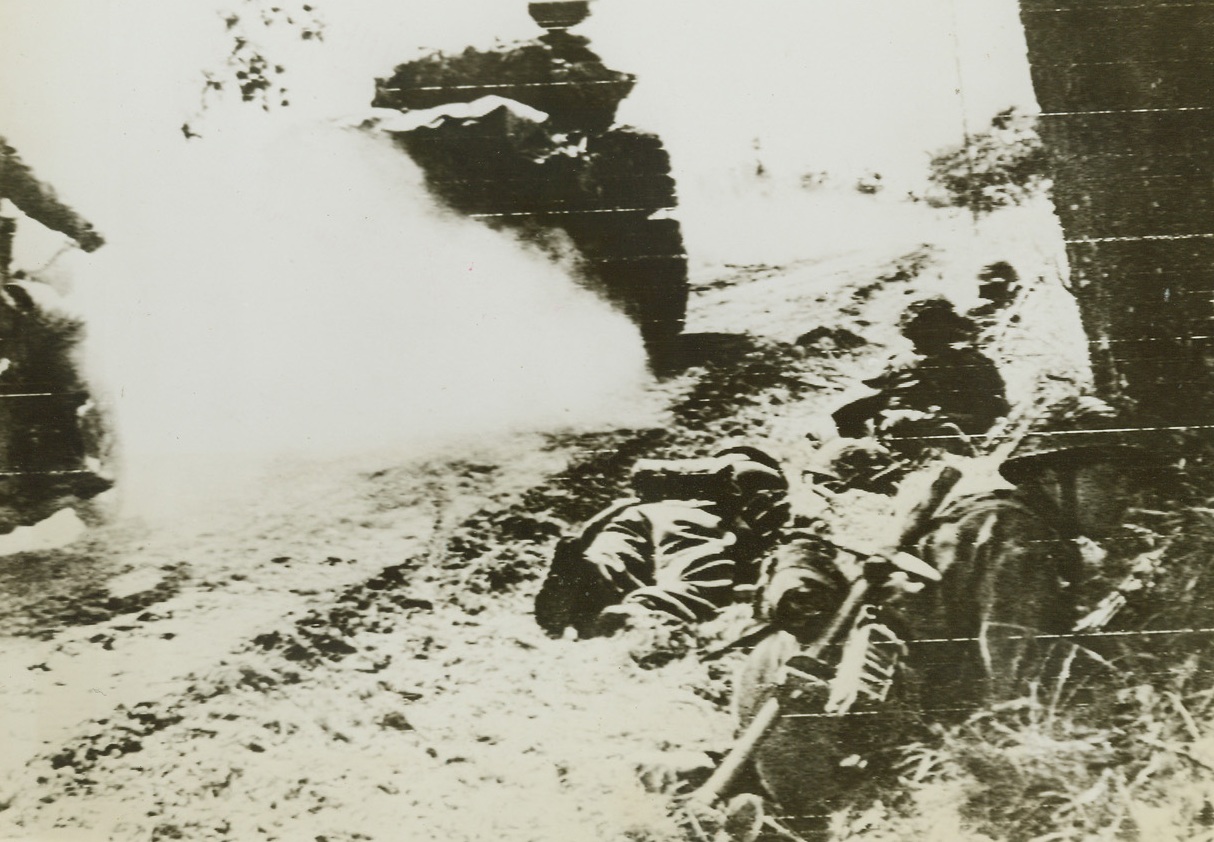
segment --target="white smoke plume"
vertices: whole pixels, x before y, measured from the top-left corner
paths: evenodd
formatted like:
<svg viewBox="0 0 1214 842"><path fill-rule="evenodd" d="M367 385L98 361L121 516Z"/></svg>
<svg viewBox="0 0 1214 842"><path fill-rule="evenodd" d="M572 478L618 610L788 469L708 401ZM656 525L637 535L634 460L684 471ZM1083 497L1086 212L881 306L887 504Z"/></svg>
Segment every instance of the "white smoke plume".
<svg viewBox="0 0 1214 842"><path fill-rule="evenodd" d="M46 276L66 290L87 323L85 359L93 390L108 404L116 429L122 495L136 511L199 494L223 494L281 455L326 458L386 448L404 461L444 444L512 430L559 429L629 413L647 376L640 338L635 328L546 257L509 237L443 210L429 198L417 168L385 138L337 126L317 104L267 115L246 107L220 108L205 118L203 138L186 142L173 119L206 51L189 52L185 67L157 40L145 44L110 29L111 42L91 58L109 71L107 103L80 103L75 160L54 161L53 144L20 143L29 163L98 224L109 243L91 256L75 252L58 260ZM345 101L347 111L368 105L373 79L368 69L361 101ZM141 27L163 19L148 6ZM119 46L134 50L107 64ZM181 73L181 85L155 75ZM129 108L112 112L115 97Z"/></svg>
<svg viewBox="0 0 1214 842"><path fill-rule="evenodd" d="M107 234L110 244L94 255L59 259L54 280L73 293L89 322L91 369L115 409L128 462L165 465L172 454L212 464L217 453L324 452L390 442L412 451L424 440L506 427L551 425L629 404L617 395L643 380L640 345L630 325L578 291L558 269L481 226L436 212L404 156L371 140L321 126L369 104L375 80L426 48L486 47L539 34L522 0L315 0L326 25L324 44L300 42L281 28L260 32L287 70L291 107L267 116L238 103L220 103L196 120L203 69L221 63L231 44L219 12L255 10L253 0L4 0L0 48L0 127L33 167ZM881 172L890 188L921 176L931 152L984 125L998 109L1033 104L1015 0L867 0L844 5L830 0L668 0L596 0L583 32L608 66L639 76L619 119L660 134L671 154L692 265L798 260L835 248L861 248L879 229L908 226L907 209L852 196L855 214L842 215L797 186L801 176L827 172L844 191L863 173ZM186 143L179 126L187 120L204 138ZM54 248L22 258L35 269ZM38 242L27 224L19 248Z"/></svg>
<svg viewBox="0 0 1214 842"><path fill-rule="evenodd" d="M432 205L407 158L383 142L349 129L315 128L267 140L263 147L245 140L200 144L165 205L148 214L137 242L118 241L95 256L96 281L78 288L88 318L91 368L113 406L123 454L135 464L182 456L251 459L288 453L330 455L388 446L409 447L518 427L559 426L602 414L643 380L644 364L636 331L542 257L471 221L457 219Z"/></svg>

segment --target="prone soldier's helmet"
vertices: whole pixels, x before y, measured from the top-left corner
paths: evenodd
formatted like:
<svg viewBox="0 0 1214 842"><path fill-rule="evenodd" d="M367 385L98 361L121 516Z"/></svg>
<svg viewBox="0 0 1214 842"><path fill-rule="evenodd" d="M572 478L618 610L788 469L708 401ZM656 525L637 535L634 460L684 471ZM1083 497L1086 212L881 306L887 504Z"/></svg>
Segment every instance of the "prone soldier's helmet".
<svg viewBox="0 0 1214 842"><path fill-rule="evenodd" d="M788 485L779 462L775 457L757 447L740 445L726 448L714 454L714 458L730 463L735 480L743 487L788 489Z"/></svg>
<svg viewBox="0 0 1214 842"><path fill-rule="evenodd" d="M1011 483L1019 484L1050 468L1085 465L1095 461L1115 460L1129 469L1160 469L1166 461L1160 450L1157 431L1132 426L1111 406L1099 398L1084 395L1066 398L1054 404L1035 422L999 468L1000 474Z"/></svg>
<svg viewBox="0 0 1214 842"><path fill-rule="evenodd" d="M662 460L638 460L632 473L632 487L641 501L674 500L693 500L715 503L726 516L741 520L755 541L765 545L770 544L789 518L790 510L788 495L789 485L778 460L761 449L751 446L734 446L718 451L710 457Z"/></svg>
<svg viewBox="0 0 1214 842"><path fill-rule="evenodd" d="M761 449L749 446L736 446L719 451L715 456L730 463L729 472L737 492L738 514L754 532L756 539L765 544L774 540L778 531L787 522L790 512L788 495L789 485L779 461Z"/></svg>

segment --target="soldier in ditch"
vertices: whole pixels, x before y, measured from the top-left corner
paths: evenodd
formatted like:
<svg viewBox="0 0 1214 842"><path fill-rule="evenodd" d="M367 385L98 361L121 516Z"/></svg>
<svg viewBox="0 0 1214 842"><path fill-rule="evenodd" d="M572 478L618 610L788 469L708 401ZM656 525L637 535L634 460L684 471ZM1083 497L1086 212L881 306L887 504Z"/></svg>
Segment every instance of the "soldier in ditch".
<svg viewBox="0 0 1214 842"><path fill-rule="evenodd" d="M967 311L967 317L975 321L981 328L988 330L995 326L1001 319L1017 320L1018 316L1010 312L1023 294L1024 288L1014 267L1003 260L984 266L978 277L978 296L981 303Z"/></svg>
<svg viewBox="0 0 1214 842"><path fill-rule="evenodd" d="M951 641L938 644L920 644L915 656L925 683L937 697L961 701L1009 698L1026 689L1025 681L1043 676L1050 646L1037 636L1066 634L1079 622L1087 576L1079 539L1101 542L1118 532L1130 510L1158 497L1169 479L1167 448L1157 431L1137 429L1104 401L1082 395L1064 400L1047 409L998 469L1014 489L962 497L945 505L933 520L932 528L913 550L943 575L941 584L909 599L904 610L916 638Z"/></svg>
<svg viewBox="0 0 1214 842"><path fill-rule="evenodd" d="M711 458L642 465L634 475L636 497L619 501L586 523L578 535L561 540L554 554L552 566L534 605L537 622L552 635L573 627L582 637L607 634L647 618L691 623L708 619L734 600L736 587L755 583L761 557L775 542L789 515L788 484L776 459L753 447L728 448Z"/></svg>
<svg viewBox="0 0 1214 842"><path fill-rule="evenodd" d="M944 449L955 449L947 436L960 437L985 433L1009 410L1003 380L994 363L973 346L976 324L956 312L949 300L938 297L913 303L902 318L901 332L912 344L915 357L904 363L892 363L884 373L862 382L877 392L849 403L832 414L840 435L851 439L873 434L890 443L896 449L913 453L925 437L940 437L935 444Z"/></svg>
<svg viewBox="0 0 1214 842"><path fill-rule="evenodd" d="M929 565L936 576L896 580L883 575L868 592L886 613L873 615L902 662L896 671L881 673L889 659L873 648L859 671L842 671L840 647L818 650L819 657L807 657L858 579L842 575L836 552L821 542L805 544L777 563L763 593L766 613L778 631L751 651L735 682L735 706L741 728L749 727L772 696L784 698L781 711L749 757L765 791L787 810L811 810L845 795L865 761L898 742L900 717L926 713L935 718L1027 694L1031 682L1049 681L1071 645L1056 638L1077 629L1085 567L1078 539L1102 540L1116 533L1130 510L1165 490L1168 477L1166 450L1153 431L1136 429L1104 402L1090 397L1072 397L1049 408L999 467L1013 488L934 501L920 527L906 533L900 548ZM832 699L859 699L860 709L824 711Z"/></svg>

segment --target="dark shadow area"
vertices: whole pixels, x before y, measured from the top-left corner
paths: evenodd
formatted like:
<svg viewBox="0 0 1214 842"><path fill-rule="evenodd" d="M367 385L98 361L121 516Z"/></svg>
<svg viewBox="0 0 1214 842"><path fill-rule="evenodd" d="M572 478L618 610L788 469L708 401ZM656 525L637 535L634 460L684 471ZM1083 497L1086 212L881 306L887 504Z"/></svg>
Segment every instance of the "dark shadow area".
<svg viewBox="0 0 1214 842"><path fill-rule="evenodd" d="M688 298L687 268L679 222L661 215L677 203L668 154L657 136L614 124L618 106L634 87L635 76L606 68L585 39L564 29L586 16L586 3L532 3L532 16L549 30L534 41L484 52L470 48L457 55L433 54L397 67L392 76L379 80L373 106L421 114L417 126L392 133L397 142L423 170L429 189L447 205L496 229L508 230L558 256L572 256L581 278L637 324L651 352L681 331Z"/></svg>
<svg viewBox="0 0 1214 842"><path fill-rule="evenodd" d="M654 372L660 376L674 376L694 367L709 366L736 365L757 349L756 339L746 334L735 334L720 332L706 332L673 336L651 346Z"/></svg>
<svg viewBox="0 0 1214 842"><path fill-rule="evenodd" d="M0 558L0 604L5 605L0 617L0 635L30 636L48 639L64 628L97 624L118 616L143 611L175 595L188 575L188 564L163 565L160 577L148 577L149 586L126 593L115 593L108 584L122 571L118 551L91 540L78 542L60 549L14 553ZM138 620L153 619L143 614Z"/></svg>

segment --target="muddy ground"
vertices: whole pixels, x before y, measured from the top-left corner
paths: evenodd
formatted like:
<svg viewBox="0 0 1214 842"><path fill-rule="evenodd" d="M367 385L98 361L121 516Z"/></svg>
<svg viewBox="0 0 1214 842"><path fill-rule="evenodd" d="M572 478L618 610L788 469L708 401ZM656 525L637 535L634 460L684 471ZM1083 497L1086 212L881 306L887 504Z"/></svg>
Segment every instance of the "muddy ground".
<svg viewBox="0 0 1214 842"><path fill-rule="evenodd" d="M548 639L532 621L531 605L555 538L620 494L637 457L699 455L739 441L765 446L784 460L794 481L814 450L807 436L858 377L871 374L898 345L893 325L906 302L928 290L973 295L975 263L1011 260L1042 284L1033 305L1051 313L1060 336L1078 331L1071 311L1050 304L1060 293L1051 251L1035 245L1056 235L1047 207L1014 210L982 235L964 218L923 207L917 229L855 251L829 251L786 265L712 267L693 280L686 372L655 382L634 426L507 435L418 461L401 454L374 454L336 464L292 465L235 500L221 500L171 524L122 521L99 526L64 548L0 558L2 753L0 760L0 838L39 840L658 840L683 838L667 810L677 769L703 767L730 741L729 678L735 657L704 663L696 649L728 638L746 619L736 611L683 640L655 642L628 636L583 642ZM1008 384L1022 405L1057 370L1078 365L1068 350L1038 340L1012 367ZM838 516L843 534L871 539L872 515L888 514L889 501L858 494ZM1020 323L1000 339L1014 350L1032 331ZM817 497L798 491L799 510L818 514Z"/></svg>

